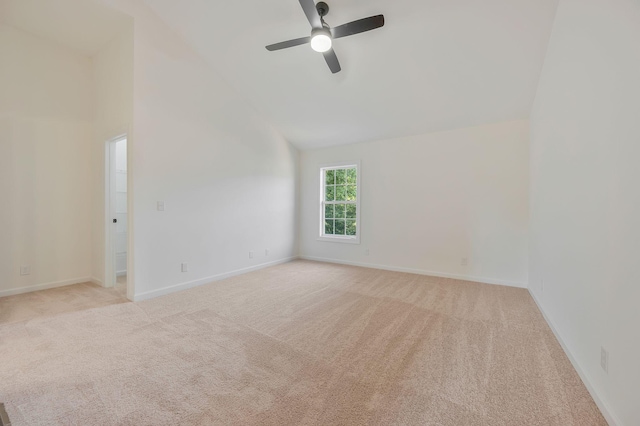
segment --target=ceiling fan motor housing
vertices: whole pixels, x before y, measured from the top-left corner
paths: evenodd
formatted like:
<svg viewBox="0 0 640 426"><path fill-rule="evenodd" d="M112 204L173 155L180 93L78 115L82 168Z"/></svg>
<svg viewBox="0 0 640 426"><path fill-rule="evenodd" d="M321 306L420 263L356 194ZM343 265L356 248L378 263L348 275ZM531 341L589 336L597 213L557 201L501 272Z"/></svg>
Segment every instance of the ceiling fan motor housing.
<svg viewBox="0 0 640 426"><path fill-rule="evenodd" d="M301 6L312 28L311 36L299 38L266 46L267 51L273 51L280 50L306 44L310 44L312 49L317 52L322 53L332 73L340 72L341 67L337 57L332 47L332 40L357 34L373 30L384 26L384 16L380 15L372 16L354 21L332 28L324 21L324 17L329 13L329 6L323 0L315 4L315 0L299 0Z"/></svg>
<svg viewBox="0 0 640 426"><path fill-rule="evenodd" d="M329 12L329 7L327 3L323 2L318 2L316 5L316 7L318 14L322 17L326 16Z"/></svg>

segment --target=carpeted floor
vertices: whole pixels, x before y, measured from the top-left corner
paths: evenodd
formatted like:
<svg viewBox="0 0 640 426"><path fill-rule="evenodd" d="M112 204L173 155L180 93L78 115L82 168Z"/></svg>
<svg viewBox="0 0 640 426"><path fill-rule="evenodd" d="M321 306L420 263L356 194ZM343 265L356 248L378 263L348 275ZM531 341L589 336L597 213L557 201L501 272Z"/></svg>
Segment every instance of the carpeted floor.
<svg viewBox="0 0 640 426"><path fill-rule="evenodd" d="M302 261L297 261L145 302L120 304L0 326L0 401L4 403L14 425L460 425L607 425L526 290L399 273Z"/></svg>
<svg viewBox="0 0 640 426"><path fill-rule="evenodd" d="M117 276L115 287L114 285L114 290L121 296L126 299L127 297L127 275Z"/></svg>
<svg viewBox="0 0 640 426"><path fill-rule="evenodd" d="M0 298L0 325L30 320L38 318L54 316L64 313L75 312L115 304L128 302L126 295L126 281L111 289L105 288L93 283L84 283L10 296Z"/></svg>

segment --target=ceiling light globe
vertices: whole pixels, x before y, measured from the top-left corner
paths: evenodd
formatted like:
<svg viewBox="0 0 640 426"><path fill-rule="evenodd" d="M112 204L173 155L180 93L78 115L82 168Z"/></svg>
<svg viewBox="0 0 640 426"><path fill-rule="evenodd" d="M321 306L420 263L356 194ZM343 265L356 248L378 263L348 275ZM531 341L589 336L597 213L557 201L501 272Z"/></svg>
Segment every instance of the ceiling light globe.
<svg viewBox="0 0 640 426"><path fill-rule="evenodd" d="M315 31L312 35L311 42L311 46L314 51L322 53L326 52L331 49L332 45L332 40L329 31L325 29Z"/></svg>

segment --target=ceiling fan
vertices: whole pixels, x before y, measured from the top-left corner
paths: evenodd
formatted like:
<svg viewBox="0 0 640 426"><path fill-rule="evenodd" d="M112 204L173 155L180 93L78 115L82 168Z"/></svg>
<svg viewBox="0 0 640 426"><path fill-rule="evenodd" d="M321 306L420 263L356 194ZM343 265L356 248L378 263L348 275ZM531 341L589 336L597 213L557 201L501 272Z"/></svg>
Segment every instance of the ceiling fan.
<svg viewBox="0 0 640 426"><path fill-rule="evenodd" d="M309 43L316 52L323 53L325 59L332 73L336 73L342 70L337 57L332 47L332 40L365 32L384 26L384 15L378 15L358 20L332 28L329 27L324 20L329 11L329 6L324 2L319 2L315 5L314 0L299 0L300 3L312 27L312 31L310 36L291 40L266 46L266 50L274 51Z"/></svg>

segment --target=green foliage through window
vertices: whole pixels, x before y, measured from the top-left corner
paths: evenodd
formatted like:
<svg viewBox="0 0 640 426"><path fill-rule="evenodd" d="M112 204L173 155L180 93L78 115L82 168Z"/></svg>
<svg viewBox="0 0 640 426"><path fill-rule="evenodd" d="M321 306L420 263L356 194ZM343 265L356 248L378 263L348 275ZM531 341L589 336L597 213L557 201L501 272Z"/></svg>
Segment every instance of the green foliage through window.
<svg viewBox="0 0 640 426"><path fill-rule="evenodd" d="M334 214L334 205L332 204L328 204L330 205L325 205L325 218L328 219L332 219L335 217Z"/></svg>
<svg viewBox="0 0 640 426"><path fill-rule="evenodd" d="M323 234L329 236L342 236L355 237L357 233L357 191L358 179L357 169L354 167L340 168L323 169L324 177L323 223Z"/></svg>
<svg viewBox="0 0 640 426"><path fill-rule="evenodd" d="M326 187L325 196L325 201L334 201L335 197L335 186L328 186Z"/></svg>
<svg viewBox="0 0 640 426"><path fill-rule="evenodd" d="M326 170L326 184L329 185L334 185L335 183L335 170Z"/></svg>

